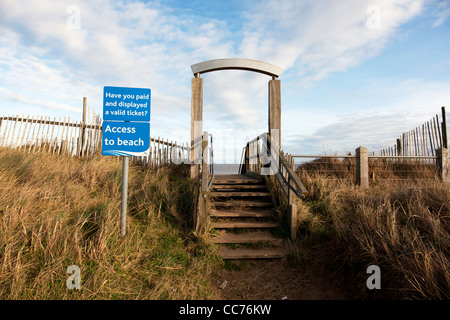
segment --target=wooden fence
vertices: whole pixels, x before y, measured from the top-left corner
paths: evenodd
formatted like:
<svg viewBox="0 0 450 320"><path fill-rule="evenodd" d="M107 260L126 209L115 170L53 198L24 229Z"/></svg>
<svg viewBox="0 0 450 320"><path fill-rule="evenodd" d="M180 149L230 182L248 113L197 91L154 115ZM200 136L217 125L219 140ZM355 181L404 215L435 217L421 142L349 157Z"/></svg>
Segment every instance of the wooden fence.
<svg viewBox="0 0 450 320"><path fill-rule="evenodd" d="M447 131L445 107L442 107L442 119L441 123L438 115L415 129L402 134L394 147L390 147L377 152L371 152L363 147L358 148L353 155L298 155L286 154L287 161L295 168L295 158L309 158L313 159L298 166L298 169L322 174L333 179L354 179L359 185L367 186L369 177L373 180L435 179L436 173L445 183L450 183L450 166Z"/></svg>
<svg viewBox="0 0 450 320"><path fill-rule="evenodd" d="M81 157L92 157L97 154L101 154L102 121L101 117L88 109L88 113L83 113L83 117L84 121L71 121L70 117L66 119L65 117L56 119L52 119L48 116L8 116L0 117L0 147L14 148L23 149L29 152L49 152L55 154L64 154ZM190 149L187 142L180 145L167 139L155 138L150 137L150 153L148 156L136 157L131 157L131 161L141 163L152 167L156 167L173 163L189 163L188 157Z"/></svg>
<svg viewBox="0 0 450 320"><path fill-rule="evenodd" d="M436 150L443 148L448 148L448 143L445 107L442 107L441 123L438 115L437 115L428 121L412 130L404 133L396 140L396 144L392 147L385 148L380 151L380 156L436 156Z"/></svg>

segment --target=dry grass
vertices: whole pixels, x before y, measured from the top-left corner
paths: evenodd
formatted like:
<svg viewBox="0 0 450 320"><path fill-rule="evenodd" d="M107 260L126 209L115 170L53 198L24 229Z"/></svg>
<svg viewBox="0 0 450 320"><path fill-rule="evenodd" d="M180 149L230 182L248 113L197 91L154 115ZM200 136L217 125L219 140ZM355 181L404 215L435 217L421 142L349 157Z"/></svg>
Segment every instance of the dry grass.
<svg viewBox="0 0 450 320"><path fill-rule="evenodd" d="M189 231L189 220L192 204L193 182L184 175L185 168L181 166L156 170L144 170L134 166L130 166L128 232L125 238L120 238L119 225L121 174L121 162L112 157L97 157L89 161L69 157L41 153L31 154L12 150L0 149L0 299L204 299L215 298L214 290L210 288L208 276L217 261L205 243L194 241ZM81 270L81 290L70 290L66 288L67 268L71 265L78 265Z"/></svg>
<svg viewBox="0 0 450 320"><path fill-rule="evenodd" d="M299 170L298 173L309 192L306 201L299 203L299 231L303 239L316 240L325 238L336 246L336 267L345 278L357 298L366 297L402 299L450 299L450 202L449 187L438 180L432 167L421 164L398 164L400 173L393 166L381 161L371 165L372 170L377 170L374 175L385 178L369 182L372 186L366 190L362 190L355 186L352 179L329 179L329 174L317 173L310 165L309 170ZM366 268L373 263L381 268L382 290L368 290L366 286ZM397 179L409 169L412 172L419 172L414 179ZM339 174L342 175L342 166L338 162Z"/></svg>

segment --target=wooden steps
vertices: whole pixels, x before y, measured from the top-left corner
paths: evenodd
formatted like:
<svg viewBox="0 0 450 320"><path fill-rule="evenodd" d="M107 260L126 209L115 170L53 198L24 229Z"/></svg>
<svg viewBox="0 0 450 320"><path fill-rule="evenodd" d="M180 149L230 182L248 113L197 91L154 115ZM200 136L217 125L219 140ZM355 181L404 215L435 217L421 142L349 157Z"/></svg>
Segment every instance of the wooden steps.
<svg viewBox="0 0 450 320"><path fill-rule="evenodd" d="M287 254L283 239L275 236L272 232L280 227L275 217L270 193L263 179L256 178L245 175L216 175L212 185L211 209L210 216L213 228L216 229L217 235L211 237L211 242L219 246L218 252L222 259L270 259L281 258Z"/></svg>

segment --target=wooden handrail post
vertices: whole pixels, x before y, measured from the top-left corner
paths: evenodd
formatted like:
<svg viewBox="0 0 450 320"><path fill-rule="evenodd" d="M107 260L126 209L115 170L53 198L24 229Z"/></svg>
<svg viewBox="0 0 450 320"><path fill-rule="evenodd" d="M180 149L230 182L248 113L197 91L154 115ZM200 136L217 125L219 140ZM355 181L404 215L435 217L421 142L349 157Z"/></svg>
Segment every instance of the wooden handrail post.
<svg viewBox="0 0 450 320"><path fill-rule="evenodd" d="M258 135L256 142L256 167L255 171L259 173L260 171L260 158L259 141L260 137Z"/></svg>
<svg viewBox="0 0 450 320"><path fill-rule="evenodd" d="M207 159L208 141L208 132L205 131L203 135L202 144L202 153L201 174L201 178L200 193L198 209L197 215L198 215L197 225L196 227L197 231L203 232L207 230L206 229L208 223L209 213L209 203L208 180L208 163Z"/></svg>
<svg viewBox="0 0 450 320"><path fill-rule="evenodd" d="M249 164L250 166L249 157L249 143L247 143L245 153L245 171L249 171Z"/></svg>
<svg viewBox="0 0 450 320"><path fill-rule="evenodd" d="M201 178L202 192L207 192L208 188L208 166L207 159L208 139L208 133L206 130L203 135L202 146L202 161L201 174Z"/></svg>

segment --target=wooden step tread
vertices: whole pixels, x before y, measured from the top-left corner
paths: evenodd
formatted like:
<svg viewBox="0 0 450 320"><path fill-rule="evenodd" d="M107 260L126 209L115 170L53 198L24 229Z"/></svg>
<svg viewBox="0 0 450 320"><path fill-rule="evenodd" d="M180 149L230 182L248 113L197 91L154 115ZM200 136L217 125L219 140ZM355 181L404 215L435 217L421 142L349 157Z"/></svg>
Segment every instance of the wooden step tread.
<svg viewBox="0 0 450 320"><path fill-rule="evenodd" d="M216 174L215 176L218 180L223 179L242 179L246 180L250 179L257 180L261 180L263 179L259 178L244 174Z"/></svg>
<svg viewBox="0 0 450 320"><path fill-rule="evenodd" d="M213 227L217 229L234 228L274 228L278 226L278 222L266 221L226 221L224 222L213 222Z"/></svg>
<svg viewBox="0 0 450 320"><path fill-rule="evenodd" d="M212 192L212 195L216 197L258 197L258 196L262 197L266 197L270 195L270 193L268 192L252 192L244 191L238 192Z"/></svg>
<svg viewBox="0 0 450 320"><path fill-rule="evenodd" d="M274 205L270 202L258 201L225 201L223 202L215 201L211 203L212 206L217 207L269 207Z"/></svg>
<svg viewBox="0 0 450 320"><path fill-rule="evenodd" d="M222 184L264 184L264 182L262 179L254 178L246 175L242 175L236 174L238 175L215 175L213 182L213 185Z"/></svg>
<svg viewBox="0 0 450 320"><path fill-rule="evenodd" d="M237 211L231 210L216 210L212 209L210 213L211 218L212 217L231 218L256 218L271 217L273 214L272 210L263 210L253 211L235 210Z"/></svg>
<svg viewBox="0 0 450 320"><path fill-rule="evenodd" d="M256 232L241 233L239 234L227 232L222 232L217 236L211 239L211 243L222 244L236 244L249 243L266 242L270 242L273 244L280 244L283 240L274 236L271 232L267 231L254 231Z"/></svg>
<svg viewBox="0 0 450 320"><path fill-rule="evenodd" d="M222 247L218 249L219 256L223 259L275 259L284 257L287 253L287 250L283 248L277 248L271 249L273 248L255 249L233 249Z"/></svg>
<svg viewBox="0 0 450 320"><path fill-rule="evenodd" d="M227 185L242 185L240 184L253 185L263 186L265 185L263 181L261 180L256 180L232 179L225 179L217 181L215 178L212 185L215 186L222 185L220 186Z"/></svg>
<svg viewBox="0 0 450 320"><path fill-rule="evenodd" d="M216 184L212 183L214 184L210 187L214 190L227 189L238 189L236 190L243 189L267 189L267 186L262 184L261 185L255 184Z"/></svg>

